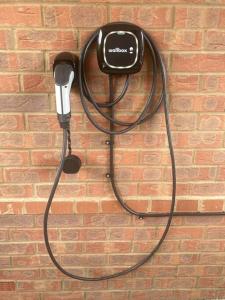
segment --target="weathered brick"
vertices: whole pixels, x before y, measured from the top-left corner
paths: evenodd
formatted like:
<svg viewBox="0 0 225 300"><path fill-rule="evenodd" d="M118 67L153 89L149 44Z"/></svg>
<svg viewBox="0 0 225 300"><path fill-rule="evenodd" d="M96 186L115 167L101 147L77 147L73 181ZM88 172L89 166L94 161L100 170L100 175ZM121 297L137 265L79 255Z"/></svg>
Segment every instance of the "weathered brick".
<svg viewBox="0 0 225 300"><path fill-rule="evenodd" d="M13 35L13 31L11 30L5 29L1 29L0 32L0 49L12 49L14 46Z"/></svg>
<svg viewBox="0 0 225 300"><path fill-rule="evenodd" d="M1 223L1 227L23 227L25 226L29 228L34 226L34 221L32 216L26 216L20 215L16 216L10 215L1 215L0 217Z"/></svg>
<svg viewBox="0 0 225 300"><path fill-rule="evenodd" d="M11 71L39 71L43 71L44 69L44 63L43 54L39 52L21 52L17 53L3 53L1 54L0 63L0 68L1 70L6 72Z"/></svg>
<svg viewBox="0 0 225 300"><path fill-rule="evenodd" d="M211 30L206 33L205 42L205 48L208 50L224 50L225 48L225 32L223 31L222 31Z"/></svg>
<svg viewBox="0 0 225 300"><path fill-rule="evenodd" d="M19 82L18 75L10 75L0 74L0 92L3 93L14 93L19 92Z"/></svg>
<svg viewBox="0 0 225 300"><path fill-rule="evenodd" d="M223 54L219 54L212 53L208 54L173 54L172 61L172 70L178 72L223 72L225 67L225 63Z"/></svg>
<svg viewBox="0 0 225 300"><path fill-rule="evenodd" d="M0 282L0 291L15 291L16 287L16 285L14 281L2 281L4 282Z"/></svg>
<svg viewBox="0 0 225 300"><path fill-rule="evenodd" d="M134 7L113 6L111 9L111 20L114 21L123 21L134 22L138 24L140 26L142 26L146 28L168 28L172 27L172 9L168 7L151 7L146 5L145 7L141 7L133 6Z"/></svg>
<svg viewBox="0 0 225 300"><path fill-rule="evenodd" d="M73 50L77 48L77 35L76 31L51 30L43 30L35 29L31 30L27 29L26 30L18 29L16 32L16 36L17 44L19 49L32 49L61 50L63 51L68 50Z"/></svg>
<svg viewBox="0 0 225 300"><path fill-rule="evenodd" d="M210 7L211 8L201 7L193 7L189 6L191 7L176 7L175 12L175 27L178 28L207 28L218 27L220 22L220 14L221 16L223 10L219 10L221 9L217 7L216 8Z"/></svg>
<svg viewBox="0 0 225 300"><path fill-rule="evenodd" d="M22 197L31 197L33 194L33 190L32 186L23 184L15 186L7 184L5 185L1 185L0 188L0 196L1 198L10 197L17 197L15 198Z"/></svg>
<svg viewBox="0 0 225 300"><path fill-rule="evenodd" d="M86 27L94 27L103 25L107 20L107 10L106 6L100 5L84 5L62 6L56 6L50 5L52 6L44 6L44 20L47 27Z"/></svg>
<svg viewBox="0 0 225 300"><path fill-rule="evenodd" d="M0 95L0 106L1 112L25 112L23 111L30 112L38 112L49 111L50 109L50 103L48 99L47 95L37 95L16 94L12 95Z"/></svg>
<svg viewBox="0 0 225 300"><path fill-rule="evenodd" d="M42 25L41 16L41 10L40 5L18 5L14 6L10 5L5 5L7 6L1 6L0 16L1 22L2 25L15 26L27 26L31 27L40 26Z"/></svg>

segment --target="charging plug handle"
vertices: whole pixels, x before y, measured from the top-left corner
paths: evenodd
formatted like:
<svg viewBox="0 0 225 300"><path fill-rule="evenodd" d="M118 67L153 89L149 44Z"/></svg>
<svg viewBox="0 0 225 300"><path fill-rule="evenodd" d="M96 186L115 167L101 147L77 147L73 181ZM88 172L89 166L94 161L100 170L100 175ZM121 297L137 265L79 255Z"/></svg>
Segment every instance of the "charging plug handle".
<svg viewBox="0 0 225 300"><path fill-rule="evenodd" d="M73 54L67 52L63 52L56 56L53 66L53 74L55 81L56 105L57 112L58 118L61 128L68 128L70 120L71 115L70 100L70 93L72 86L74 82L77 78L78 60Z"/></svg>

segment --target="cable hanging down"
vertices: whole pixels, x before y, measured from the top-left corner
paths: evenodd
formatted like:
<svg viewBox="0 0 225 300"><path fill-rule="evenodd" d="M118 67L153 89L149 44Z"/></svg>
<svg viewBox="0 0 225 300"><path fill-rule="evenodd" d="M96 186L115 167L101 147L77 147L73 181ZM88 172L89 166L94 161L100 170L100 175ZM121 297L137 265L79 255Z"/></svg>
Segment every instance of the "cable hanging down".
<svg viewBox="0 0 225 300"><path fill-rule="evenodd" d="M149 50L152 62L152 80L148 97L142 111L134 122L126 122L119 120L114 117L114 107L125 95L129 85L129 75L127 75L125 83L120 95L117 98L113 99L112 77L109 74L109 101L104 103L98 103L92 96L88 86L85 71L85 63L87 54L90 47L96 41L98 34L97 30L86 43L81 53L79 64L79 86L81 102L84 110L91 123L99 130L109 135L110 139L109 143L110 149L110 179L113 191L117 199L123 208L131 214L135 215L140 218L149 217L168 217L164 230L160 239L148 254L135 264L119 272L107 275L95 277L85 277L74 274L64 269L58 262L52 252L48 236L48 221L50 208L62 173L67 151L67 145L69 140L69 151L71 155L70 136L70 131L64 127L63 132L63 141L60 164L58 168L53 186L49 197L44 215L44 237L47 250L52 261L57 268L64 274L74 279L85 281L96 281L105 280L123 275L135 270L144 264L157 252L164 240L169 230L173 216L191 216L224 215L225 212L211 212L207 213L193 212L174 212L176 193L176 173L174 153L172 143L171 133L169 119L166 69L162 58L157 48L151 38L147 33L143 32L144 38ZM168 213L137 212L128 206L121 197L115 182L114 165L114 136L120 134L126 133L142 123L150 119L155 113L163 102L167 136L172 169L172 193L170 209ZM90 112L88 108L87 102L91 103L93 106L105 119L109 121L110 127L105 128L98 124ZM158 79L159 77L162 85L161 93L156 104L153 104L153 99L155 98ZM104 108L109 108L109 114L103 111ZM115 130L115 126L122 126L122 129Z"/></svg>

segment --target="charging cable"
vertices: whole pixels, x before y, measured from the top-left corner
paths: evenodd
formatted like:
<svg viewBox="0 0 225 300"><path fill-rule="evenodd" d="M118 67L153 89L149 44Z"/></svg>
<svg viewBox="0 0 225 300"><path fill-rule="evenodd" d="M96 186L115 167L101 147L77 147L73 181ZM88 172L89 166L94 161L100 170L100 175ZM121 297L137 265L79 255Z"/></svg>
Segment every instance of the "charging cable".
<svg viewBox="0 0 225 300"><path fill-rule="evenodd" d="M110 171L109 176L114 193L118 201L123 208L130 213L140 218L151 217L168 217L168 219L161 237L157 243L149 253L135 264L119 272L107 275L95 277L85 277L74 274L66 270L59 264L54 255L51 248L48 236L48 221L50 209L62 172L74 173L78 172L81 164L80 160L76 156L76 161L72 158L69 125L68 121L70 116L70 110L69 108L66 116L61 116L63 104L58 98L58 112L63 130L63 142L60 162L52 189L49 197L44 215L44 238L47 250L52 261L57 268L64 274L74 279L85 281L96 281L105 280L123 275L135 270L150 260L152 256L156 253L165 239L171 224L173 216L196 216L225 215L225 212L174 212L176 193L176 171L169 119L167 84L167 78L166 69L162 58L152 39L147 33L143 31L143 37L148 47L152 62L152 80L148 97L142 111L134 122L125 122L114 117L114 107L125 95L129 85L129 74L127 75L124 86L119 96L114 99L113 94L113 90L112 75L109 75L109 101L104 103L97 102L92 95L87 83L85 68L86 57L89 49L96 41L98 37L98 29L90 38L85 45L80 55L78 77L81 102L84 110L91 123L99 130L109 135L110 161ZM172 193L170 210L166 213L138 212L133 209L126 204L121 197L115 182L114 157L114 139L115 135L126 133L142 123L150 119L157 111L163 102L166 128L172 171ZM102 127L93 117L88 107L88 101L102 117L109 121L110 127L106 128ZM160 95L157 102L154 105L153 100L156 96L156 89L159 77L162 86ZM68 92L66 89L64 98L68 99ZM71 161L76 166L70 170ZM69 147L69 157L65 155ZM108 107L109 114L103 110ZM64 168L67 161L68 163L68 168ZM60 77L59 84L63 81Z"/></svg>

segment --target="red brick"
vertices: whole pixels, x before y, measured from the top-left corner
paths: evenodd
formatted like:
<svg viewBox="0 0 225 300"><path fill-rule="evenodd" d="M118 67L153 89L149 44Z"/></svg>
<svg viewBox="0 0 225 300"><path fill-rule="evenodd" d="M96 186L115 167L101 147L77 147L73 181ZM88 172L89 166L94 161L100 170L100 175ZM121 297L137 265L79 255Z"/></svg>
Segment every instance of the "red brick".
<svg viewBox="0 0 225 300"><path fill-rule="evenodd" d="M198 31L178 30L180 31L150 31L149 33L157 44L162 50L197 50L201 49L202 39L202 33Z"/></svg>
<svg viewBox="0 0 225 300"><path fill-rule="evenodd" d="M199 100L196 104L196 108L195 106L196 111L212 112L223 112L225 107L225 99L223 95L219 96L216 96L212 95L210 96L198 97Z"/></svg>
<svg viewBox="0 0 225 300"><path fill-rule="evenodd" d="M182 227L180 228L172 227L169 232L168 235L168 239L179 239L177 240L186 239L199 239L203 238L203 234L204 232L203 228L199 227L200 228L192 227Z"/></svg>
<svg viewBox="0 0 225 300"><path fill-rule="evenodd" d="M214 199L216 200L203 200L200 202L200 206L202 211L223 211L223 207L224 201L222 200L218 200Z"/></svg>
<svg viewBox="0 0 225 300"><path fill-rule="evenodd" d="M23 197L31 197L33 194L33 190L32 186L23 184L21 185L11 185L7 184L5 185L1 185L0 188L0 197L14 197L18 198Z"/></svg>
<svg viewBox="0 0 225 300"><path fill-rule="evenodd" d="M104 213L118 213L116 212L121 213L122 211L122 209L118 202L116 200L112 201L114 200L110 201L101 201L101 211Z"/></svg>
<svg viewBox="0 0 225 300"><path fill-rule="evenodd" d="M44 293L43 298L43 300L61 300L62 298L66 300L79 300L83 299L84 295L84 293L82 292L74 292L74 290L71 294L71 292L60 292L60 294L58 293L50 293L48 292Z"/></svg>
<svg viewBox="0 0 225 300"><path fill-rule="evenodd" d="M0 257L0 261L2 269L3 268L7 268L11 266L10 257L8 256L3 256L5 257Z"/></svg>
<svg viewBox="0 0 225 300"><path fill-rule="evenodd" d="M206 237L209 239L224 239L225 235L223 228L224 227L210 227L206 229Z"/></svg>
<svg viewBox="0 0 225 300"><path fill-rule="evenodd" d="M211 183L194 183L190 184L190 191L192 195L203 195L201 194L214 196L216 195L220 195L225 193L225 184L221 183L217 183L213 182Z"/></svg>
<svg viewBox="0 0 225 300"><path fill-rule="evenodd" d="M2 53L2 59L0 63L0 66L1 70L6 72L11 71L43 71L44 69L44 63L43 54L39 52L21 52L19 53Z"/></svg>
<svg viewBox="0 0 225 300"><path fill-rule="evenodd" d="M20 214L24 213L24 206L22 202L3 202L1 203L0 204L0 212L3 214L8 214L6 215L10 214L14 215L15 214Z"/></svg>
<svg viewBox="0 0 225 300"><path fill-rule="evenodd" d="M90 196L101 196L108 195L109 197L113 195L111 187L109 183L88 183L87 186L87 195ZM121 193L125 194L128 196L135 194L137 191L137 184L133 183L133 184L130 183L129 185L125 184L120 184L120 189Z"/></svg>
<svg viewBox="0 0 225 300"><path fill-rule="evenodd" d="M27 117L29 130L36 131L44 130L45 131L61 131L57 117L54 113L54 115L42 114L43 115L37 114L29 114ZM71 130L74 131L82 131L84 128L82 115L78 114L80 115L72 115L71 120Z"/></svg>
<svg viewBox="0 0 225 300"><path fill-rule="evenodd" d="M1 112L25 112L23 111L30 112L41 112L45 111L45 112L50 110L50 103L47 95L30 95L18 94L14 94L12 95L0 95L0 104Z"/></svg>
<svg viewBox="0 0 225 300"><path fill-rule="evenodd" d="M22 146L22 148L38 148L36 147L42 148L51 147L55 146L55 135L51 133L25 133L19 132L15 133L13 132L5 133L5 132L0 135L0 147L2 148L6 148L10 147L11 148L15 148L20 150Z"/></svg>
<svg viewBox="0 0 225 300"><path fill-rule="evenodd" d="M199 278L198 283L197 287L198 286L200 288L205 288L203 287L208 288L212 287L214 288L218 287L219 288L224 288L225 286L225 282L224 277L215 277L217 278L213 277L201 277L203 278Z"/></svg>
<svg viewBox="0 0 225 300"><path fill-rule="evenodd" d="M199 86L199 76L197 75L189 75L191 74L185 75L169 74L169 86L171 93L172 91L174 95L175 93L188 92L197 92L199 89L198 84ZM187 105L187 103L183 101L180 104L180 105L184 110ZM173 106L173 101L172 104ZM189 104L188 107L189 109ZM185 104L185 108L184 106Z"/></svg>
<svg viewBox="0 0 225 300"><path fill-rule="evenodd" d="M170 118L171 122L171 126L172 130L184 131L185 130L195 130L197 126L197 116L193 114L188 114L184 115L171 115Z"/></svg>
<svg viewBox="0 0 225 300"><path fill-rule="evenodd" d="M178 72L223 72L225 67L225 63L223 54L218 54L212 53L214 54L174 54L172 58L172 70Z"/></svg>
<svg viewBox="0 0 225 300"><path fill-rule="evenodd" d="M106 257L103 255L84 255L86 256L79 255L73 256L75 255L68 255L66 256L62 256L62 263L65 265L75 265L79 264L81 266L100 266L104 266L106 263Z"/></svg>
<svg viewBox="0 0 225 300"><path fill-rule="evenodd" d="M18 92L19 90L19 86L18 75L7 75L1 74L0 77L0 92L3 93L7 93Z"/></svg>
<svg viewBox="0 0 225 300"><path fill-rule="evenodd" d="M55 195L56 198L61 197L80 197L85 195L85 185L80 183L76 183L78 184L68 185L59 185ZM53 186L44 184L42 185L36 185L36 187L37 195L40 197L48 197L52 187Z"/></svg>
<svg viewBox="0 0 225 300"><path fill-rule="evenodd" d="M1 242L5 241L9 239L8 236L8 231L6 230L0 230L0 240Z"/></svg>
<svg viewBox="0 0 225 300"><path fill-rule="evenodd" d="M18 228L24 227L29 228L34 226L34 223L33 216L31 216L25 215L27 216L21 215L17 215L16 217L12 215L2 215L0 216L1 220L1 226L2 228L9 227L20 227Z"/></svg>
<svg viewBox="0 0 225 300"><path fill-rule="evenodd" d="M222 135L220 132L206 132L208 133L202 132L177 132L173 134L173 143L175 147L180 148L207 148L205 147L213 148L217 148L221 147L223 142Z"/></svg>
<svg viewBox="0 0 225 300"><path fill-rule="evenodd" d="M24 128L24 120L23 115L9 115L3 114L5 115L0 115L0 131L12 131L23 130Z"/></svg>
<svg viewBox="0 0 225 300"><path fill-rule="evenodd" d="M215 179L217 170L216 167L182 167L177 168L177 180L178 182L183 181L187 181L213 180ZM171 180L171 169L166 169L165 176L166 180Z"/></svg>
<svg viewBox="0 0 225 300"><path fill-rule="evenodd" d="M225 127L225 117L222 115L200 115L199 118L199 124L198 128L203 131L204 131L211 130L209 131L216 130L223 130Z"/></svg>
<svg viewBox="0 0 225 300"><path fill-rule="evenodd" d="M55 214L69 214L73 213L74 209L74 205L73 202L69 202L63 201L65 202L54 202L51 207L51 212ZM34 210L35 212L35 209Z"/></svg>
<svg viewBox="0 0 225 300"><path fill-rule="evenodd" d="M0 278L6 280L19 280L23 279L24 280L34 280L39 278L40 277L39 272L39 270L32 269L30 270L1 270L0 273Z"/></svg>
<svg viewBox="0 0 225 300"><path fill-rule="evenodd" d="M155 212L168 212L170 209L171 205L171 201L163 200L152 200L152 211Z"/></svg>
<svg viewBox="0 0 225 300"><path fill-rule="evenodd" d="M28 264L30 268L36 267L45 266L46 261L43 262L43 261L40 256L35 255L29 256L19 255L21 256L14 255L12 258L12 266L15 268L23 268L28 266Z"/></svg>
<svg viewBox="0 0 225 300"><path fill-rule="evenodd" d="M181 278L174 279L172 278L157 278L153 280L153 287L156 288L160 289L175 288L194 288L196 283L196 278L192 277L183 277Z"/></svg>
<svg viewBox="0 0 225 300"><path fill-rule="evenodd" d="M214 74L210 74L208 75L201 75L200 80L200 91L205 92L224 92L225 90L225 81L224 76L222 76Z"/></svg>
<svg viewBox="0 0 225 300"><path fill-rule="evenodd" d="M196 150L195 163L202 165L200 164L209 164L220 165L225 162L225 152L222 150L212 150L214 151L206 150L198 150L197 152Z"/></svg>
<svg viewBox="0 0 225 300"><path fill-rule="evenodd" d="M15 283L14 281L10 281L6 282L8 281L2 281L4 282L0 282L0 291L15 291L16 287Z"/></svg>
<svg viewBox="0 0 225 300"><path fill-rule="evenodd" d="M25 166L29 164L29 155L28 151L8 151L4 150L6 151L0 151L0 157L1 165L4 166Z"/></svg>
<svg viewBox="0 0 225 300"><path fill-rule="evenodd" d="M144 196L170 196L171 194L171 185L163 183L159 184L140 183L139 186L139 195ZM189 195L190 193L190 187L188 183L180 183L178 184L177 185L177 195Z"/></svg>
<svg viewBox="0 0 225 300"><path fill-rule="evenodd" d="M10 5L12 6L1 6L0 16L1 22L2 25L17 26L28 26L33 27L42 25L41 16L41 12L40 5L24 5L14 6Z"/></svg>
<svg viewBox="0 0 225 300"><path fill-rule="evenodd" d="M156 228L152 227L148 227L150 228L143 230L143 228L136 228L134 234L134 240L140 241L143 240L154 240L156 237Z"/></svg>
<svg viewBox="0 0 225 300"><path fill-rule="evenodd" d="M94 213L98 212L98 204L97 202L93 202L83 201L81 202L77 202L76 205L76 209L78 213L83 213L85 214L90 213Z"/></svg>
<svg viewBox="0 0 225 300"><path fill-rule="evenodd" d="M162 153L161 153L158 151L154 151L148 150L150 151L141 150L140 155L140 163L144 165L160 165L158 164L162 163Z"/></svg>
<svg viewBox="0 0 225 300"><path fill-rule="evenodd" d="M74 227L81 226L83 220L83 216L81 215L73 215L71 214L67 215L57 214L59 215L54 214L50 214L52 215L49 218L49 225L48 223L49 228L55 228L62 227L70 228ZM42 229L43 223L43 215L37 215L36 220L36 227L41 227Z"/></svg>
<svg viewBox="0 0 225 300"><path fill-rule="evenodd" d="M219 167L218 169L217 180L224 180L225 176L225 167Z"/></svg>
<svg viewBox="0 0 225 300"><path fill-rule="evenodd" d="M93 243L86 243L86 252L89 253L101 253L99 252L108 253L129 253L131 250L131 243L129 242L103 242L105 243L100 242L97 242Z"/></svg>
<svg viewBox="0 0 225 300"><path fill-rule="evenodd" d="M41 150L32 150L31 155L31 157L32 165L37 166L57 166L59 162L60 156L60 151L46 151L48 152Z"/></svg>
<svg viewBox="0 0 225 300"><path fill-rule="evenodd" d="M176 210L179 211L197 211L198 207L198 201L196 200L178 200L176 206Z"/></svg>
<svg viewBox="0 0 225 300"><path fill-rule="evenodd" d="M12 30L2 29L0 31L0 49L12 49L13 47L13 32Z"/></svg>
<svg viewBox="0 0 225 300"><path fill-rule="evenodd" d="M134 22L138 25L145 28L168 28L172 27L172 9L168 7L153 7L145 5L144 7L132 6L134 7L113 6L111 9L111 20L114 21L123 21Z"/></svg>
<svg viewBox="0 0 225 300"><path fill-rule="evenodd" d="M149 203L150 201L143 200L139 199L141 200L127 200L126 202L129 206L131 208L136 211L145 212L149 211L148 210Z"/></svg>
<svg viewBox="0 0 225 300"><path fill-rule="evenodd" d="M29 281L31 282L23 281L18 281L17 284L17 291L46 291L44 290L53 291L58 291L61 289L61 285L60 281L49 281L51 280L45 281L41 280L39 280L34 281Z"/></svg>
<svg viewBox="0 0 225 300"><path fill-rule="evenodd" d="M32 228L33 229L28 228L22 229L10 229L10 234L9 232L10 238L10 240L14 242L24 242L39 241L43 241L43 231L42 229ZM51 240L55 240L58 239L58 234L56 230L52 229L50 229L49 232L49 236ZM27 275L28 277L28 274Z"/></svg>
<svg viewBox="0 0 225 300"><path fill-rule="evenodd" d="M53 243L52 241L52 249L55 253L56 251L58 255L61 254L68 254L79 253L83 252L83 243L61 243L57 242ZM44 243L39 243L38 246L38 253L45 254L46 252L46 247Z"/></svg>
<svg viewBox="0 0 225 300"><path fill-rule="evenodd" d="M179 264L186 265L194 264L198 263L199 259L199 255L198 254L186 253L184 254L160 254L156 256L154 256L152 261L153 265L161 264L162 265L175 265Z"/></svg>
<svg viewBox="0 0 225 300"><path fill-rule="evenodd" d="M129 240L133 239L134 235L134 233L135 229L133 228L111 228L109 232L110 240Z"/></svg>
<svg viewBox="0 0 225 300"><path fill-rule="evenodd" d="M221 31L211 30L206 33L205 48L208 50L225 50L225 32ZM225 17L225 14L224 15Z"/></svg>
<svg viewBox="0 0 225 300"><path fill-rule="evenodd" d="M4 176L7 182L11 182L11 183L15 182L20 183L33 183L51 181L54 176L56 170L48 169L29 168L31 167L28 168L8 168L4 170Z"/></svg>
<svg viewBox="0 0 225 300"><path fill-rule="evenodd" d="M46 206L46 203L42 202L26 202L25 205L25 210L27 214L43 214Z"/></svg>
<svg viewBox="0 0 225 300"><path fill-rule="evenodd" d="M39 92L37 93L46 92L53 92L54 90L54 80L52 76L50 75L45 74L41 75L37 74L39 75L24 75L23 78L23 83L24 91L27 92L34 92L32 93Z"/></svg>
<svg viewBox="0 0 225 300"><path fill-rule="evenodd" d="M220 28L224 28L225 27L225 23L224 19L225 15L225 9L223 8L221 8L220 11L219 26Z"/></svg>
<svg viewBox="0 0 225 300"><path fill-rule="evenodd" d="M76 27L74 28L81 27L94 27L103 25L107 20L107 13L106 6L100 5L84 5L62 6L56 6L50 5L44 7L44 19L46 27Z"/></svg>
<svg viewBox="0 0 225 300"><path fill-rule="evenodd" d="M132 264L132 265L136 263L136 262L144 256L138 254L134 255L128 254L123 254L119 255L120 254L116 255L112 255L109 257L109 261L110 265L115 266L128 266Z"/></svg>
<svg viewBox="0 0 225 300"><path fill-rule="evenodd" d="M220 13L221 14L220 8L215 8L209 7L211 8L193 7L176 7L175 12L175 27L178 28L201 28L208 27L208 28L217 27L219 24Z"/></svg>
<svg viewBox="0 0 225 300"><path fill-rule="evenodd" d="M114 279L110 281L109 286L110 289L130 290L143 289L148 289L152 287L152 278L146 279L147 278L141 279L134 278L136 279L130 278L132 279L121 280L123 279Z"/></svg>
<svg viewBox="0 0 225 300"><path fill-rule="evenodd" d="M16 38L19 50L20 49L35 49L58 50L62 50L64 51L69 50L73 50L77 48L77 35L75 31L49 30L37 30L39 29L31 30L26 29L28 30L23 29L25 30L17 30L16 34Z"/></svg>
<svg viewBox="0 0 225 300"><path fill-rule="evenodd" d="M35 244L31 244L17 243L8 243L6 244L1 244L0 247L1 253L16 254L22 254L31 255L35 253Z"/></svg>

